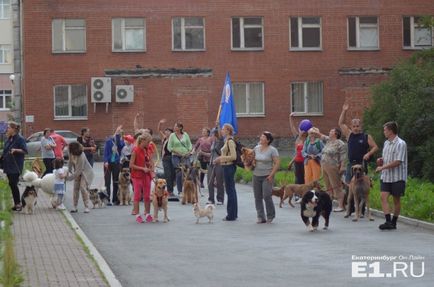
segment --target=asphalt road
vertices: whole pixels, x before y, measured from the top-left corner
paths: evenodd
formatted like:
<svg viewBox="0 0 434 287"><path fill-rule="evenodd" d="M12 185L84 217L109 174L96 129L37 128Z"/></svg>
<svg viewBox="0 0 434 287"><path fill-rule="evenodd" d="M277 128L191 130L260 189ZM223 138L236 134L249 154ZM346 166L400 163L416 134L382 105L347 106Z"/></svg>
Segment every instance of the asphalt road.
<svg viewBox="0 0 434 287"><path fill-rule="evenodd" d="M72 215L108 263L123 286L261 286L394 286L431 286L434 281L434 232L398 223L397 231L378 231L378 225L384 221L377 217L373 223L363 219L356 223L344 218L342 213L332 214L329 231L308 232L301 220L299 206L292 208L286 204L281 210L278 206L278 199L274 198L276 209L276 220L271 224L256 224L256 214L251 186L237 184L239 219L233 223L220 220L226 215L226 206L216 206L214 224L208 224L205 217L197 224L190 205L184 207L178 202L169 202L169 223L155 223L137 224L131 214L131 206L116 206L93 210L88 214L83 214L83 205L79 204L79 212ZM103 185L103 171L101 163L95 163L96 178L93 186ZM72 199L71 192L72 182L67 182L66 206L71 207ZM206 196L201 198L202 205L206 202ZM377 258L363 258L359 256L374 256Z"/></svg>

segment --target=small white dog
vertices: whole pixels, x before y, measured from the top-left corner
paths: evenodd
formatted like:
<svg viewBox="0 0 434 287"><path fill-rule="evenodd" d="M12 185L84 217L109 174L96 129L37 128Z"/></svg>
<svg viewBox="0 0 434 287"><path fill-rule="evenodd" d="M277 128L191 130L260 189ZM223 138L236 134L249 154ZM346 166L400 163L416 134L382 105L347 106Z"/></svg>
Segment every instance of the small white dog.
<svg viewBox="0 0 434 287"><path fill-rule="evenodd" d="M203 208L202 209L198 203L194 203L193 208L193 213L194 215L197 219L196 224L198 224L201 217L208 217L209 221L209 223L212 223L213 222L214 212L215 206L212 204L208 204Z"/></svg>

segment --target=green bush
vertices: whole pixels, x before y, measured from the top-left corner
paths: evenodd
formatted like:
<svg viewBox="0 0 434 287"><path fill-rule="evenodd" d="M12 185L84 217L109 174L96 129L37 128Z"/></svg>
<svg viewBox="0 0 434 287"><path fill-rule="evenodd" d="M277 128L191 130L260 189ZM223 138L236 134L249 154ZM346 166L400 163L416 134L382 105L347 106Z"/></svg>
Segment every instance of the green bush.
<svg viewBox="0 0 434 287"><path fill-rule="evenodd" d="M369 109L366 110L364 116L364 129L372 135L381 149L384 142L383 128L383 124L389 121L396 121L399 126L399 136L406 141L408 150L409 174L414 177L423 178L434 182L434 176L434 124L434 49L414 53L412 57L403 61L394 67L388 80L384 81L373 88L373 102Z"/></svg>

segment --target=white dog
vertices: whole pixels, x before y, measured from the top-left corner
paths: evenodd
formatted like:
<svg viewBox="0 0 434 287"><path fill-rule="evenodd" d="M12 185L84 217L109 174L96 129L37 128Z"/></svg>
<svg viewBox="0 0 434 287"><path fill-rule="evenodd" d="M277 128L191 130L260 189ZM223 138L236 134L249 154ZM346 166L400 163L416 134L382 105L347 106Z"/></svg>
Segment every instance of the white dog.
<svg viewBox="0 0 434 287"><path fill-rule="evenodd" d="M213 219L215 206L211 204L208 204L203 208L202 209L198 203L194 203L193 208L193 213L196 218L197 218L196 224L198 224L201 217L208 217L209 221L209 223L212 223Z"/></svg>
<svg viewBox="0 0 434 287"><path fill-rule="evenodd" d="M32 185L43 190L45 192L51 195L54 195L54 174L50 173L51 174L47 174L42 178L38 178L38 176L35 172L26 170L23 176L23 180L28 184Z"/></svg>

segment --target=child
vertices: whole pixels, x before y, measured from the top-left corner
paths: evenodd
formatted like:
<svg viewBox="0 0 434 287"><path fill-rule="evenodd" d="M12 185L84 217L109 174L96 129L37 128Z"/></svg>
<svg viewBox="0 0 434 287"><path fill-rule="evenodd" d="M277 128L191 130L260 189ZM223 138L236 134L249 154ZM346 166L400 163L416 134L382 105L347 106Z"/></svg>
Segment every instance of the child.
<svg viewBox="0 0 434 287"><path fill-rule="evenodd" d="M53 166L54 168L53 173L55 178L54 181L54 189L55 193L57 196L57 209L61 210L65 210L66 209L63 203L63 198L65 190L65 185L66 171L63 166L64 166L64 160L60 158L56 158L53 162Z"/></svg>
<svg viewBox="0 0 434 287"><path fill-rule="evenodd" d="M122 166L122 168L129 168L129 167L131 156L132 151L134 147L134 143L135 141L134 137L130 135L125 135L124 138L125 145L122 149L121 151L120 162Z"/></svg>

